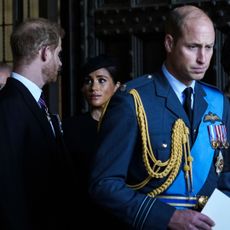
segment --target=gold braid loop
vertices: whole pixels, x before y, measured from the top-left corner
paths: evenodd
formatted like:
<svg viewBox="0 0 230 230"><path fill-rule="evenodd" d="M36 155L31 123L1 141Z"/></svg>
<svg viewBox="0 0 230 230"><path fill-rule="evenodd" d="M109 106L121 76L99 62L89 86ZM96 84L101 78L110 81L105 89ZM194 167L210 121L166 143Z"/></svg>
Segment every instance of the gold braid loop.
<svg viewBox="0 0 230 230"><path fill-rule="evenodd" d="M150 196L156 196L164 191L170 186L177 175L182 161L183 153L183 149L187 148L188 142L188 136L189 132L187 128L182 119L177 119L172 129L171 152L170 157L167 161L163 162L157 159L156 158L152 150L151 143L149 135L147 117L140 97L138 93L134 88L129 93L133 95L136 111L137 119L140 130L142 142L142 156L145 167L147 172L149 176L146 179L139 183L134 185L127 185L130 187L137 190L145 186L151 179L156 178L163 178L167 177L164 183L160 186L147 194Z"/></svg>

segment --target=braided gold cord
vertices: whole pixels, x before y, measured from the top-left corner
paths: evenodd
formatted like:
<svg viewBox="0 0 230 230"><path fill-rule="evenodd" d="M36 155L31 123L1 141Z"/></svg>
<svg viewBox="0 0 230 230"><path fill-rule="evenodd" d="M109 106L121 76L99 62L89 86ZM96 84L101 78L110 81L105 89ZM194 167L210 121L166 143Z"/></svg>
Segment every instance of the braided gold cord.
<svg viewBox="0 0 230 230"><path fill-rule="evenodd" d="M188 142L188 129L184 123L182 119L177 119L172 129L171 151L170 158L166 161L162 162L161 160L157 160L152 150L151 143L148 130L148 126L147 119L143 105L140 97L138 93L135 89L131 89L130 94L134 96L134 101L136 110L137 118L140 129L142 141L142 155L144 164L146 169L149 176L146 179L139 183L134 185L127 185L134 189L139 189L143 187L153 178L163 178L167 177L166 181L159 187L147 194L150 196L155 196L161 193L167 189L173 181L177 175L182 161L183 153L183 149Z"/></svg>

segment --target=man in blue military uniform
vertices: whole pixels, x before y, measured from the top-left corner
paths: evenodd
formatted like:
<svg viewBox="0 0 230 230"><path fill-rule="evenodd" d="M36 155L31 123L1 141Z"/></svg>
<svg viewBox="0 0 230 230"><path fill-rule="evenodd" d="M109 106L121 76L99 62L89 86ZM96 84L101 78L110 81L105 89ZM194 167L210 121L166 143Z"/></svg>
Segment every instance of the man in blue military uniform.
<svg viewBox="0 0 230 230"><path fill-rule="evenodd" d="M94 200L134 229L202 229L209 230L215 223L209 217L199 212L216 187L230 196L230 174L227 166L223 167L223 162L228 154L230 118L229 102L218 89L200 82L209 66L213 51L215 39L215 33L212 21L203 11L196 7L187 5L172 10L166 24L165 47L167 56L161 70L157 73L141 77L126 84L112 97L101 124L99 136L98 150L93 161L90 182L90 193ZM185 96L184 91L188 87L190 92L189 96ZM184 110L183 105L189 106ZM190 120L186 110L191 116Z"/></svg>

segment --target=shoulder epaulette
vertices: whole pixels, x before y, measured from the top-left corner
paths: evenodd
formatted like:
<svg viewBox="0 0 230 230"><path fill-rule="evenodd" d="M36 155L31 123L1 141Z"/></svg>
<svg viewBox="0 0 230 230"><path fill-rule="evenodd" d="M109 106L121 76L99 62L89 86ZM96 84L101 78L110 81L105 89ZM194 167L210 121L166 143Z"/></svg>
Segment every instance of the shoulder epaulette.
<svg viewBox="0 0 230 230"><path fill-rule="evenodd" d="M141 76L129 81L125 83L120 86L119 90L123 92L128 92L132 89L135 89L140 87L144 85L149 83L153 76L151 74L147 74L142 76Z"/></svg>

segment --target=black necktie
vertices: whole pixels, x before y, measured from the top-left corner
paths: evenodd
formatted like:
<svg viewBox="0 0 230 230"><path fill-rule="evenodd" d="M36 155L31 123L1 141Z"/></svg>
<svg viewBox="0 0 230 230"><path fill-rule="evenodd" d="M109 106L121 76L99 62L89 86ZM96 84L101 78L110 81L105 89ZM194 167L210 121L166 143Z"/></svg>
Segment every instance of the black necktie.
<svg viewBox="0 0 230 230"><path fill-rule="evenodd" d="M193 90L191 87L187 87L183 92L185 96L184 105L183 104L184 109L187 114L191 124L192 121L192 110L191 105L192 107L191 98L191 97Z"/></svg>

